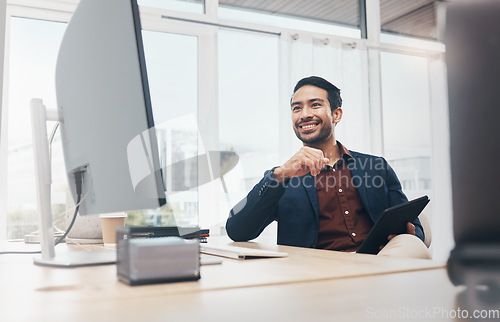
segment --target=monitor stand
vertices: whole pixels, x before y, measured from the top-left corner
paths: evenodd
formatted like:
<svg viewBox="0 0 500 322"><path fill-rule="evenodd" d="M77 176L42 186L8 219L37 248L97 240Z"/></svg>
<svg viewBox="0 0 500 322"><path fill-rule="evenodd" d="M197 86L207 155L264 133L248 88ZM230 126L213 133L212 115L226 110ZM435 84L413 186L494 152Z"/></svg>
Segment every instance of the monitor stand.
<svg viewBox="0 0 500 322"><path fill-rule="evenodd" d="M40 232L41 257L34 257L34 263L38 265L57 267L75 267L99 265L112 264L116 263L116 250L90 251L72 251L62 252L56 256L54 241L54 231L51 204L51 170L49 156L49 152L47 133L47 120L62 122L62 117L57 110L47 110L41 99L32 99L30 103L32 119L32 125L33 141L35 161L35 171Z"/></svg>
<svg viewBox="0 0 500 322"><path fill-rule="evenodd" d="M472 243L461 243L457 244L450 254L447 265L448 275L451 282L455 285L461 285L465 286L460 293L457 293L456 301L456 305L472 312L473 310L482 311L497 309L500 304L500 243Z"/></svg>
<svg viewBox="0 0 500 322"><path fill-rule="evenodd" d="M58 255L50 258L43 258L43 254L41 257L34 257L34 264L43 266L60 267L65 268L89 266L116 264L116 250L90 251L75 251L61 252L58 250Z"/></svg>
<svg viewBox="0 0 500 322"><path fill-rule="evenodd" d="M489 283L494 283L500 288L500 257L500 243L490 243L471 242L467 243L461 243L457 244L450 254L447 264L448 275L451 281L454 285L478 285L484 282ZM490 272L496 273L486 278L485 277Z"/></svg>

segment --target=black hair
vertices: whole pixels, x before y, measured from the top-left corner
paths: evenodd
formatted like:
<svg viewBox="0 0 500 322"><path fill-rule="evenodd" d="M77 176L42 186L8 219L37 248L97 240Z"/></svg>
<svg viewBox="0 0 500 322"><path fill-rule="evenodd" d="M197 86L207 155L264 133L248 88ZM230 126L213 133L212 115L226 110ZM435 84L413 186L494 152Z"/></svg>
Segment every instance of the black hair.
<svg viewBox="0 0 500 322"><path fill-rule="evenodd" d="M342 99L340 95L340 89L335 86L328 81L320 77L316 76L312 76L301 79L297 84L294 89L293 93L294 93L303 86L310 85L323 89L327 92L327 97L330 104L331 109L332 113L337 108L342 106Z"/></svg>

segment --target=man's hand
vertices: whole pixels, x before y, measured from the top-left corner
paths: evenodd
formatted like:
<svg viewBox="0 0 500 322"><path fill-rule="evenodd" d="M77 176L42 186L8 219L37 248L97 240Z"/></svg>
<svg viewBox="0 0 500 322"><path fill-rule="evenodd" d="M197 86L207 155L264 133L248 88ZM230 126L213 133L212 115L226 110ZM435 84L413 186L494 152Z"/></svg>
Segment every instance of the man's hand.
<svg viewBox="0 0 500 322"><path fill-rule="evenodd" d="M408 222L407 222L406 226L407 230L407 234L414 235L415 235L415 227L412 223ZM397 235L389 235L388 238L388 240L390 240L396 236Z"/></svg>
<svg viewBox="0 0 500 322"><path fill-rule="evenodd" d="M277 181L282 182L287 179L294 177L302 176L310 172L314 176L320 173L321 169L329 162L329 159L324 157L322 150L304 146L284 164L274 170L274 177Z"/></svg>

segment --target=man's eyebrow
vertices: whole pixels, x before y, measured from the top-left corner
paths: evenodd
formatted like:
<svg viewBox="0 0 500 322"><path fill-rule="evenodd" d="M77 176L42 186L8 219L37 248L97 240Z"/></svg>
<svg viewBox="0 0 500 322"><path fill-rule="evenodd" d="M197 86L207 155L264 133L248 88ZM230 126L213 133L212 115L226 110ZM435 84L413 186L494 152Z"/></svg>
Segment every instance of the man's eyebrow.
<svg viewBox="0 0 500 322"><path fill-rule="evenodd" d="M310 103L312 103L318 101L324 103L325 101L323 99L319 98L314 98L307 101ZM295 101L297 102L293 102L292 101L291 106L303 104L302 103L301 101Z"/></svg>

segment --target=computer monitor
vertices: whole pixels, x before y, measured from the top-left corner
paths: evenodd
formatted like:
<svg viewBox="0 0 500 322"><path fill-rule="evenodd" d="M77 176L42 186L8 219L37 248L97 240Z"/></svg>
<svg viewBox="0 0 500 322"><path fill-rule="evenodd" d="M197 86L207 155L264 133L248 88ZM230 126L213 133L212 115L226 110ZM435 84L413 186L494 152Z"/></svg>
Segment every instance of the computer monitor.
<svg viewBox="0 0 500 322"><path fill-rule="evenodd" d="M79 214L100 214L112 212L158 208L166 203L165 191L161 172L144 56L137 0L81 0L68 25L60 47L56 70L56 91L63 149L69 186L75 202L77 195L74 173L82 171L83 183L81 194L85 196L80 205ZM112 262L112 258L100 258L95 254L79 254L74 258L55 256L52 236L46 232L52 228L51 218L42 220L42 258L34 258L37 264L56 266L77 266ZM39 184L39 191L47 188ZM40 192L39 199L45 198Z"/></svg>
<svg viewBox="0 0 500 322"><path fill-rule="evenodd" d="M477 0L451 2L447 7L445 40L447 61L450 126L450 145L453 203L453 226L455 246L448 259L448 270L451 281L455 284L464 284L471 286L486 284L496 291L489 294L478 294L483 298L495 299L491 304L499 305L500 296L500 235L497 231L500 226L500 205L498 201L500 193L500 152L498 138L500 131L500 96L498 92L500 87L500 26L497 21L500 14L500 2L496 0Z"/></svg>
<svg viewBox="0 0 500 322"><path fill-rule="evenodd" d="M76 190L74 176L75 171L84 170L82 194L90 189L90 194L80 205L79 214L97 214L159 207L165 203L165 198L160 169L155 131L149 129L154 128L154 124L146 70L137 0L82 0L69 23L60 48L56 70L56 90L58 109L63 118L60 128L68 181L74 200L76 200ZM144 158L148 155L152 181L147 185L141 185L142 191L136 191L137 187L132 184L131 176ZM135 155L127 155L127 148L136 136L140 136L143 149L128 150Z"/></svg>

